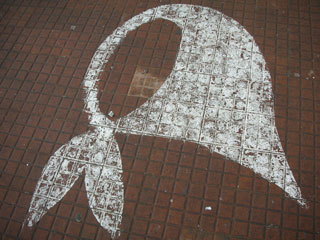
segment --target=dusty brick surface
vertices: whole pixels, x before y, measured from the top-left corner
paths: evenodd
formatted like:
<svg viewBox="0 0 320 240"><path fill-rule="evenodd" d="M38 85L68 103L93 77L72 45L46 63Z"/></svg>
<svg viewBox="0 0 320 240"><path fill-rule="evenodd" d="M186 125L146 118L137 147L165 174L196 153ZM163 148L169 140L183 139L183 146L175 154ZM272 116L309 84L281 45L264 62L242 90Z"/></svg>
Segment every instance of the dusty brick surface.
<svg viewBox="0 0 320 240"><path fill-rule="evenodd" d="M116 138L120 148L124 172L123 177L125 192L123 216L120 239L312 239L320 238L320 58L320 4L317 0L273 1L208 1L135 1L131 0L49 1L2 0L0 5L0 233L3 239L109 239L111 235L98 224L89 207L82 175L64 198L57 204L32 228L23 225L36 184L47 161L54 152L72 138L88 130L88 117L84 110L82 83L86 71L93 55L100 43L116 28L132 17L150 8L171 3L182 3L206 6L218 10L242 24L254 38L264 56L271 75L275 102L276 126L290 166L304 197L308 202L308 208L301 207L281 190L250 170L217 154L211 154L209 150L197 144L154 137L118 134ZM181 34L176 26L168 21L157 20L153 23L143 25L131 33L119 47L105 68L99 88L99 97L103 113L114 112L113 121L126 115L144 103L160 85L151 86L145 81L141 83L134 77L138 72L154 79L165 79L171 71L178 50Z"/></svg>

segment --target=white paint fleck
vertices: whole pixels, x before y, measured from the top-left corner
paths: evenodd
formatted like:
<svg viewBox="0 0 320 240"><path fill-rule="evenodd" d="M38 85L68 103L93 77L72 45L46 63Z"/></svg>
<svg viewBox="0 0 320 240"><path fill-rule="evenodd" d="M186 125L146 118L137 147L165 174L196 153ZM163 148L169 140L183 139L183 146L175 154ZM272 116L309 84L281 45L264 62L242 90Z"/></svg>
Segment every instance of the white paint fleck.
<svg viewBox="0 0 320 240"><path fill-rule="evenodd" d="M122 164L118 146L114 138L116 132L141 135L155 136L192 142L202 145L254 171L270 182L275 184L304 207L305 201L290 169L280 142L275 123L271 77L263 57L253 38L239 23L217 11L205 7L181 4L171 4L150 9L132 18L116 29L97 49L88 68L83 84L86 95L85 100L85 110L89 116L89 121L94 130L73 138L52 156L45 167L39 180L30 205L27 222L30 227L35 223L66 194L80 175L85 171L85 181L89 204L97 220L114 238L119 234L123 208ZM165 19L173 22L183 31L179 50L173 70L158 91L146 102L137 109L114 122L108 119L99 109L98 90L99 75L116 48L129 32L134 30L143 24L157 19Z"/></svg>
<svg viewBox="0 0 320 240"><path fill-rule="evenodd" d="M300 74L298 73L294 73L294 77L299 78L300 76Z"/></svg>
<svg viewBox="0 0 320 240"><path fill-rule="evenodd" d="M109 117L114 117L115 115L113 111L110 111L108 114Z"/></svg>

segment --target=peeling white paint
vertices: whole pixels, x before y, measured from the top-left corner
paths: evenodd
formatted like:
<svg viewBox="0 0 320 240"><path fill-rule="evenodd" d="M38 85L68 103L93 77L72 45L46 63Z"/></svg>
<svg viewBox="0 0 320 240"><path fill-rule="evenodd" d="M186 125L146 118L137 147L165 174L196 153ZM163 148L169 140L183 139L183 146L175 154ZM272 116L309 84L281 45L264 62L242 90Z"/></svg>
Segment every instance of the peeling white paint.
<svg viewBox="0 0 320 240"><path fill-rule="evenodd" d="M85 102L85 110L89 115L90 126L95 126L95 130L74 138L68 143L60 148L50 159L44 169L33 196L27 220L29 227L35 223L67 193L84 169L85 171L85 180L89 203L97 220L114 237L119 234L123 205L122 165L118 146L114 138L116 132L131 134L156 136L198 143L254 171L270 182L280 187L292 198L304 206L305 202L288 164L280 142L275 123L273 98L270 75L263 57L253 38L239 23L217 11L205 7L180 4L172 4L150 9L132 18L116 29L99 47L93 57L85 77L83 85L86 93ZM134 30L143 24L160 18L174 22L182 31L182 37L178 54L173 70L159 90L146 102L128 115L112 123L99 109L98 90L99 74L116 48L129 32Z"/></svg>

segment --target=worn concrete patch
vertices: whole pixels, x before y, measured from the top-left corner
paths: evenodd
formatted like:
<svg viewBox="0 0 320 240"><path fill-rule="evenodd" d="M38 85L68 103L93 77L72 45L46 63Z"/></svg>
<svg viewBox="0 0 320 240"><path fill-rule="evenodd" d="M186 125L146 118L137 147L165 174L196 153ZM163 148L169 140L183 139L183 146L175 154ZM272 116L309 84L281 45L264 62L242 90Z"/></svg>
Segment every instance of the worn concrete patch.
<svg viewBox="0 0 320 240"><path fill-rule="evenodd" d="M139 66L136 69L128 94L128 96L133 96L145 98L150 98L161 86L164 82L166 78L159 76L159 74L154 73L153 69L148 68L144 68Z"/></svg>

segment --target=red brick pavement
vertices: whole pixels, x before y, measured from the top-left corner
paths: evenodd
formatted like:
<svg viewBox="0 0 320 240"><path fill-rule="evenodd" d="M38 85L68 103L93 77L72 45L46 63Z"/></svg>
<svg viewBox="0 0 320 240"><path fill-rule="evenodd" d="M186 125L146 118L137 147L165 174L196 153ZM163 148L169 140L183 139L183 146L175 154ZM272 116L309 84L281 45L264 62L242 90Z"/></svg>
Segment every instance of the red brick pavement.
<svg viewBox="0 0 320 240"><path fill-rule="evenodd" d="M1 0L0 5L0 103L1 122L0 135L0 164L1 168L0 185L0 233L3 239L109 239L110 235L99 225L88 206L83 177L78 180L73 189L32 228L23 225L35 186L48 159L55 151L73 137L85 132L88 127L88 117L83 111L83 94L81 84L90 61L97 47L114 29L132 17L147 9L169 3L186 3L206 6L218 10L242 24L254 38L264 55L271 74L275 99L276 125L291 168L304 196L308 202L309 208L302 208L294 201L287 198L283 191L246 168L225 159L196 144L160 138L120 134L116 136L121 150L124 173L125 195L123 218L120 239L320 239L320 48L320 2L316 0L265 1L261 0L222 1L196 0L185 1L83 0L58 1L40 0ZM103 111L107 113L111 110L115 113L114 120L127 114L142 104L150 94L127 94L135 85L132 81L137 68L152 73L155 79L163 79L169 74L174 63L181 36L178 28L169 21L158 20L153 23L143 25L128 35L106 67L100 87L100 100Z"/></svg>

